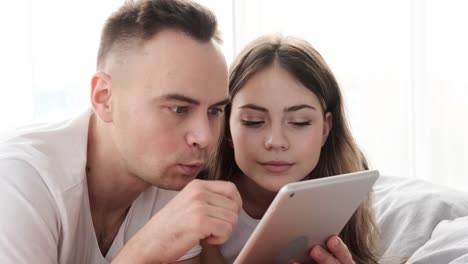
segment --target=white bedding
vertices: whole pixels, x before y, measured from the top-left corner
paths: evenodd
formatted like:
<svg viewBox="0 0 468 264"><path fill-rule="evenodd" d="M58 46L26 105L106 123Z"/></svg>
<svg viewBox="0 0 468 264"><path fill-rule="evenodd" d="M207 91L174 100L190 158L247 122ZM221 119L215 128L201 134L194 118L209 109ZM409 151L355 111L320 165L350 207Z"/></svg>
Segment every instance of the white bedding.
<svg viewBox="0 0 468 264"><path fill-rule="evenodd" d="M409 258L407 263L441 264L450 263L455 264L468 263L468 193L451 189L419 180L386 176L381 176L374 187L375 195L375 206L377 222L381 229L381 241L378 248L380 254L384 256L382 263L400 263L403 256Z"/></svg>

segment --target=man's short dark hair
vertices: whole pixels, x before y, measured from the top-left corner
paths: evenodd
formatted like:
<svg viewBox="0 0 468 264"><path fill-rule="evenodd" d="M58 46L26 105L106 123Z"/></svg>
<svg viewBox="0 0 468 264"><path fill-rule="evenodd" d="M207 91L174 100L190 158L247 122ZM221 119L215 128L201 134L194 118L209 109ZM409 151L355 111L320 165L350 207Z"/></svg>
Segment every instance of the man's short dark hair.
<svg viewBox="0 0 468 264"><path fill-rule="evenodd" d="M220 43L221 41L217 27L217 21L215 15L210 10L195 2L188 0L138 0L136 1L128 1L107 19L101 34L101 40L97 60L97 67L102 68L109 53L113 52L124 53L133 48L139 46L152 38L159 32L165 29L170 29L179 30L187 34L193 38L202 42L206 42L212 39Z"/></svg>

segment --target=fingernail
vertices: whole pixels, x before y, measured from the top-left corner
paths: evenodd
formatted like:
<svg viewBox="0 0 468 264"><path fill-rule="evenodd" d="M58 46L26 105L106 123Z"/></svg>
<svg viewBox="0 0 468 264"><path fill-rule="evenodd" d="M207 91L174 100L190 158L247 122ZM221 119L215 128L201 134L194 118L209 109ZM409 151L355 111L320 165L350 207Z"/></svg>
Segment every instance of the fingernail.
<svg viewBox="0 0 468 264"><path fill-rule="evenodd" d="M339 242L339 238L336 236L334 236L331 241L331 247L334 249L338 246Z"/></svg>
<svg viewBox="0 0 468 264"><path fill-rule="evenodd" d="M320 260L321 259L323 255L322 248L319 246L317 246L317 249L315 251L315 256L317 260Z"/></svg>

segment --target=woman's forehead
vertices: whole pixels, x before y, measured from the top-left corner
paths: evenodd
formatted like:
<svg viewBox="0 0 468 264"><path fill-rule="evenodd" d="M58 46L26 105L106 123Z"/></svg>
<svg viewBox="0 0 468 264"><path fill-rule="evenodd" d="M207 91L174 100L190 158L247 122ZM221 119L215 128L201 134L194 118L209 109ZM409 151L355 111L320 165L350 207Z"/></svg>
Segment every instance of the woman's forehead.
<svg viewBox="0 0 468 264"><path fill-rule="evenodd" d="M258 104L271 107L282 107L304 104L309 104L315 106L321 106L318 97L308 88L289 74L285 74L277 71L273 71L269 72L260 72L247 81L232 98L233 107L240 104Z"/></svg>

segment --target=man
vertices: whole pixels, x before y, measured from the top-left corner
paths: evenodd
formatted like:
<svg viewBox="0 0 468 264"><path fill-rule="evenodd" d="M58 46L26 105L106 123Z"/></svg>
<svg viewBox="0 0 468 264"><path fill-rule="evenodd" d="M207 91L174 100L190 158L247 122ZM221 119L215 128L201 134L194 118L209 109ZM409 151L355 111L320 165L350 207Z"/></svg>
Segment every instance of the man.
<svg viewBox="0 0 468 264"><path fill-rule="evenodd" d="M199 261L200 239L209 244L220 244L226 240L237 221L241 200L235 186L226 182L193 180L205 165L212 149L219 139L222 110L227 101L227 66L219 46L216 19L211 12L195 3L181 0L150 0L137 2L128 2L108 19L103 29L96 72L91 80L91 101L92 109L76 118L56 124L26 127L0 145L0 209L3 215L0 219L0 261L4 263L163 263L171 262L194 263Z"/></svg>

